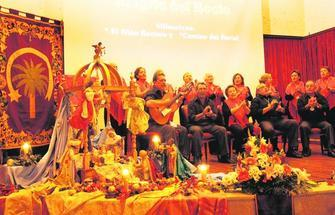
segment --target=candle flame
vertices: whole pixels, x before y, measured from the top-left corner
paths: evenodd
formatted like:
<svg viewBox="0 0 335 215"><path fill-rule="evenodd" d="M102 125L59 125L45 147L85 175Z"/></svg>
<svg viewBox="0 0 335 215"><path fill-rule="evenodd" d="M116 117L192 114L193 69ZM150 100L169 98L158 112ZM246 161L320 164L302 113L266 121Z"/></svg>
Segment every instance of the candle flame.
<svg viewBox="0 0 335 215"><path fill-rule="evenodd" d="M206 172L208 171L209 167L209 165L204 164L200 164L198 167L198 168L201 173Z"/></svg>
<svg viewBox="0 0 335 215"><path fill-rule="evenodd" d="M161 141L160 136L159 135L155 135L152 137L152 141L155 143L160 143Z"/></svg>
<svg viewBox="0 0 335 215"><path fill-rule="evenodd" d="M31 146L29 142L26 142L24 143L23 144L21 147L21 148L23 151L23 152L27 154L30 150L31 148Z"/></svg>
<svg viewBox="0 0 335 215"><path fill-rule="evenodd" d="M130 173L129 169L123 169L122 171L122 175L126 177L130 175Z"/></svg>

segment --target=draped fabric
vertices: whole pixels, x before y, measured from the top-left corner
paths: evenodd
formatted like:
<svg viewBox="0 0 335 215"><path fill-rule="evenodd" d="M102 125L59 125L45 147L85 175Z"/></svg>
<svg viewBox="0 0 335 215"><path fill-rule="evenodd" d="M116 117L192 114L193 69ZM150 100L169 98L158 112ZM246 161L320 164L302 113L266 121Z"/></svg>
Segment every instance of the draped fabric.
<svg viewBox="0 0 335 215"><path fill-rule="evenodd" d="M335 68L335 27L306 37L269 36L264 36L265 68L267 72L271 73L274 79L274 83L278 88L279 92L284 96L285 89L288 83L291 81L290 74L293 69L298 69L301 73L301 77L302 81L312 80L316 80L320 78L320 73L319 71L321 66L329 66L332 74Z"/></svg>
<svg viewBox="0 0 335 215"><path fill-rule="evenodd" d="M62 25L59 21L52 23L47 22L46 18L39 20L32 19L33 14L26 14L27 17L19 16L19 12L14 10L10 10L11 14L0 12L0 85L1 94L7 102L0 105L4 110L0 120L2 123L0 131L1 142L5 148L18 148L25 141L30 140L32 145L40 145L49 143L53 124L55 119L54 115L56 110L54 98L54 94L56 91L57 77L63 74L63 46Z"/></svg>
<svg viewBox="0 0 335 215"><path fill-rule="evenodd" d="M59 161L65 152L67 141L69 124L68 126L68 119L70 115L70 104L68 94L62 100L60 109L56 120L51 139L48 151L43 157L36 165L32 165L27 167L23 166L11 167L7 167L7 173L9 177L12 184L19 185L25 187L37 182L45 180L49 177L53 177L55 172L55 162Z"/></svg>
<svg viewBox="0 0 335 215"><path fill-rule="evenodd" d="M293 69L297 69L303 72L303 68L304 62L305 57L302 50L303 50L302 40L293 38L292 39L270 38L265 38L264 41L265 65L265 71L272 74L273 80L274 80L274 84L282 96L285 91L287 84L291 81L290 74ZM301 75L304 77L304 74Z"/></svg>
<svg viewBox="0 0 335 215"><path fill-rule="evenodd" d="M0 197L0 214L70 214L123 214L127 215L156 214L239 214L247 215L258 214L259 205L257 205L256 196L243 193L237 191L233 192L213 192L202 190L189 196L185 196L176 193L178 186L172 186L161 190L143 193L129 197L125 201L114 198L110 199L106 199L104 193L100 192L79 192L74 194L73 190L60 191L59 187L52 183L48 182L35 187L31 187L27 189L23 189L8 196L4 196ZM331 186L324 182L318 184L318 186L314 187L307 193L292 195L292 214L316 214L320 215L327 214L335 214L334 204L335 200L335 186ZM273 206L279 206L276 202Z"/></svg>

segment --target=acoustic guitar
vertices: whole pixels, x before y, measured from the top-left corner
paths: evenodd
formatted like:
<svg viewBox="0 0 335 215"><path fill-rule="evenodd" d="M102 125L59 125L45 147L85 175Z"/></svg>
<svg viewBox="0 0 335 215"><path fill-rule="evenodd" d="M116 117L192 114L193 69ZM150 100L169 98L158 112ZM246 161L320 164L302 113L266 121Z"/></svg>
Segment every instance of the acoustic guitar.
<svg viewBox="0 0 335 215"><path fill-rule="evenodd" d="M186 95L190 92L193 83L188 83L181 91L181 92L174 96L168 104L164 106L153 108L149 108L149 112L151 117L154 121L160 125L164 125L168 123L172 117L175 111L178 109L182 102L178 100L181 96ZM164 100L172 97L171 93L166 93L161 100Z"/></svg>

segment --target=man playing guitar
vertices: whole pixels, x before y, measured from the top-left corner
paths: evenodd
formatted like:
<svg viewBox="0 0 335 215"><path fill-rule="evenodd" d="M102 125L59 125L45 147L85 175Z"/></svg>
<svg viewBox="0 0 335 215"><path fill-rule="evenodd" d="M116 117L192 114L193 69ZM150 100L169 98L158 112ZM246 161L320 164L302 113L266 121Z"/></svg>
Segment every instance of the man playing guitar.
<svg viewBox="0 0 335 215"><path fill-rule="evenodd" d="M184 127L179 125L175 126L170 125L171 114L173 114L178 108L182 102L184 95L188 92L182 92L177 95L173 97L172 92L165 92L167 87L165 75L162 70L157 70L153 76L153 88L146 94L144 98L146 101L146 106L150 115L149 126L148 132L155 132L159 133L162 139L162 142L167 142L172 138L177 144L179 149L184 157L188 159L190 151L190 146L187 140L187 129Z"/></svg>

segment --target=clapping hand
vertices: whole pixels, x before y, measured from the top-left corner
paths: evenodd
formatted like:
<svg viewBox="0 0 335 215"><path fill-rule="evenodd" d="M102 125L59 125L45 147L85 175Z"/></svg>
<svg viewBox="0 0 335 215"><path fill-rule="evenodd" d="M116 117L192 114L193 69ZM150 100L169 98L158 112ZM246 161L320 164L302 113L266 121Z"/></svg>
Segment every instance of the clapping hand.
<svg viewBox="0 0 335 215"><path fill-rule="evenodd" d="M316 97L311 97L308 101L307 107L310 107L310 110L313 111L315 110L315 107L320 108L321 108L321 106L317 101Z"/></svg>
<svg viewBox="0 0 335 215"><path fill-rule="evenodd" d="M308 105L311 107L315 107L317 102L315 97L311 97L308 101Z"/></svg>
<svg viewBox="0 0 335 215"><path fill-rule="evenodd" d="M285 111L285 109L279 104L276 109L276 111L284 113Z"/></svg>
<svg viewBox="0 0 335 215"><path fill-rule="evenodd" d="M213 112L210 106L206 106L204 110L203 111L203 112L206 117L210 117L213 116Z"/></svg>
<svg viewBox="0 0 335 215"><path fill-rule="evenodd" d="M278 101L275 99L271 101L268 106L272 108L271 109L275 107L276 104L278 104Z"/></svg>
<svg viewBox="0 0 335 215"><path fill-rule="evenodd" d="M296 92L301 93L299 94L303 94L304 93L304 89L300 87L299 86L296 90Z"/></svg>
<svg viewBox="0 0 335 215"><path fill-rule="evenodd" d="M206 106L203 111L203 112L206 116L211 110L211 107L210 106Z"/></svg>
<svg viewBox="0 0 335 215"><path fill-rule="evenodd" d="M241 107L248 107L248 103L244 100L240 103Z"/></svg>

